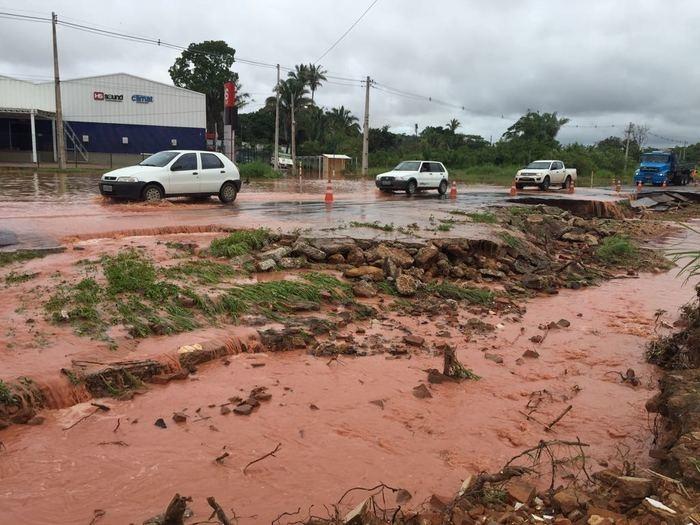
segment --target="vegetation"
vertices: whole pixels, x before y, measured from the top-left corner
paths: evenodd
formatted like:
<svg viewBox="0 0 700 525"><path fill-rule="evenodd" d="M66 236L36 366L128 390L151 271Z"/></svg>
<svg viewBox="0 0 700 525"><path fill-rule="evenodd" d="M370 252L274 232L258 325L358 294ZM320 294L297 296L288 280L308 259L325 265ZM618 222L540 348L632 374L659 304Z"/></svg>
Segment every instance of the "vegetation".
<svg viewBox="0 0 700 525"><path fill-rule="evenodd" d="M630 263L638 257L638 248L636 244L626 236L620 235L613 235L603 239L596 252L597 257L603 262L609 265L622 265Z"/></svg>
<svg viewBox="0 0 700 525"><path fill-rule="evenodd" d="M38 273L19 273L12 271L5 278L5 282L8 286L10 285L22 283L28 281L32 279L38 275Z"/></svg>
<svg viewBox="0 0 700 525"><path fill-rule="evenodd" d="M258 229L254 230L238 230L223 238L213 240L210 246L210 252L213 256L230 258L243 255L263 247L268 242L270 235L269 231L265 229Z"/></svg>
<svg viewBox="0 0 700 525"><path fill-rule="evenodd" d="M280 174L271 168L272 166L263 162L252 162L250 163L244 163L239 165L240 176L244 179L261 179L259 178L270 179L279 178Z"/></svg>
<svg viewBox="0 0 700 525"><path fill-rule="evenodd" d="M477 223L482 223L493 224L497 222L497 218L495 214L491 212L473 212L465 214L474 222Z"/></svg>
<svg viewBox="0 0 700 525"><path fill-rule="evenodd" d="M194 278L202 283L209 284L220 283L223 279L234 277L238 272L230 265L207 260L191 260L175 266L163 269L162 274L171 279L182 279L188 277Z"/></svg>
<svg viewBox="0 0 700 525"><path fill-rule="evenodd" d="M444 281L441 283L431 283L425 286L425 290L430 293L435 294L447 299L460 300L465 300L474 304L489 305L493 303L494 293L490 290L474 288L462 287L448 281Z"/></svg>
<svg viewBox="0 0 700 525"><path fill-rule="evenodd" d="M393 223L389 224L381 224L377 221L371 222L367 222L351 221L350 224L351 227L362 227L380 230L386 232L390 232L394 231L395 227Z"/></svg>
<svg viewBox="0 0 700 525"><path fill-rule="evenodd" d="M8 386L4 381L0 380L0 404L5 405L12 405L16 403L16 399Z"/></svg>
<svg viewBox="0 0 700 525"><path fill-rule="evenodd" d="M42 251L30 250L17 250L19 251L5 252L0 252L0 267L6 266L13 263L17 262L21 262L36 258L40 258L46 256L47 252Z"/></svg>

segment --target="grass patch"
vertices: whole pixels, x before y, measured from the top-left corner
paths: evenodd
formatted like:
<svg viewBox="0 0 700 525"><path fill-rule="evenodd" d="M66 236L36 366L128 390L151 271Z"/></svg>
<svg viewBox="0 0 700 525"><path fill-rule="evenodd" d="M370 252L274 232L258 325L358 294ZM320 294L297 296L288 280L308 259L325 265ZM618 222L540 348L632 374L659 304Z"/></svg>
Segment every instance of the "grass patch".
<svg viewBox="0 0 700 525"><path fill-rule="evenodd" d="M229 258L243 255L255 250L261 249L268 241L270 237L270 232L266 229L257 229L253 230L242 230L236 231L223 238L212 240L210 247L210 253L215 256L220 257L227 257Z"/></svg>
<svg viewBox="0 0 700 525"><path fill-rule="evenodd" d="M17 262L21 262L36 258L41 258L47 255L49 253L35 250L18 250L20 251L6 252L0 252L0 267L1 267Z"/></svg>
<svg viewBox="0 0 700 525"><path fill-rule="evenodd" d="M461 300L465 300L474 304L488 305L492 304L494 296L493 292L489 290L474 288L462 287L448 281L440 283L429 283L425 288L427 292L438 295L446 299Z"/></svg>
<svg viewBox="0 0 700 525"><path fill-rule="evenodd" d="M163 269L162 272L167 278L174 279L182 279L188 277L196 279L201 283L210 284L216 284L227 278L234 277L238 272L232 267L227 264L204 260L191 260L172 267Z"/></svg>
<svg viewBox="0 0 700 525"><path fill-rule="evenodd" d="M262 162L251 162L238 165L240 175L242 179L248 178L257 179L255 178L272 179L276 179L281 177L282 175L274 170L273 170L271 166Z"/></svg>
<svg viewBox="0 0 700 525"><path fill-rule="evenodd" d="M15 397L8 386L4 381L0 380L0 404L5 405L14 405L17 401Z"/></svg>
<svg viewBox="0 0 700 525"><path fill-rule="evenodd" d="M350 224L351 227L362 227L374 229L379 230L386 232L390 232L394 231L395 227L393 223L389 224L380 224L379 221L369 222L365 222L351 221Z"/></svg>
<svg viewBox="0 0 700 525"><path fill-rule="evenodd" d="M36 277L39 273L17 273L12 270L5 278L5 283L8 285L12 285L21 283L26 282Z"/></svg>
<svg viewBox="0 0 700 525"><path fill-rule="evenodd" d="M602 240L600 245L596 251L596 256L604 263L610 265L622 265L627 264L637 259L639 252L637 245L627 237L622 235L613 235Z"/></svg>
<svg viewBox="0 0 700 525"><path fill-rule="evenodd" d="M515 236L507 232L500 232L499 235L504 242L510 247L516 249L521 246L521 240Z"/></svg>
<svg viewBox="0 0 700 525"><path fill-rule="evenodd" d="M51 296L45 307L53 322L57 323L70 322L76 332L80 335L91 335L96 336L104 331L106 324L97 308L105 293L94 278L85 278L72 287L62 285L57 292Z"/></svg>
<svg viewBox="0 0 700 525"><path fill-rule="evenodd" d="M441 231L445 232L449 231L454 227L455 223L455 221L451 220L440 219L440 224L436 227L437 231Z"/></svg>
<svg viewBox="0 0 700 525"><path fill-rule="evenodd" d="M473 212L464 214L470 218L471 218L472 222L479 223L493 224L497 222L497 217L494 213L490 212Z"/></svg>
<svg viewBox="0 0 700 525"><path fill-rule="evenodd" d="M394 283L384 280L376 283L377 288L379 292L387 295L398 296L398 292Z"/></svg>

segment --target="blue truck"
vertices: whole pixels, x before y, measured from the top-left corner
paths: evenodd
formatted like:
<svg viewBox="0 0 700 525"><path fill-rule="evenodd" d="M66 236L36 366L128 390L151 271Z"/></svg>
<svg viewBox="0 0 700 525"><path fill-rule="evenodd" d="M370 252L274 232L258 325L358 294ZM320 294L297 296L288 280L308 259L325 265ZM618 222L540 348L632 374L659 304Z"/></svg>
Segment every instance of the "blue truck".
<svg viewBox="0 0 700 525"><path fill-rule="evenodd" d="M693 164L680 162L675 152L661 151L652 151L641 155L640 163L638 168L635 172L634 183L651 184L659 186L665 182L666 184L687 185L691 180L691 173L694 168Z"/></svg>

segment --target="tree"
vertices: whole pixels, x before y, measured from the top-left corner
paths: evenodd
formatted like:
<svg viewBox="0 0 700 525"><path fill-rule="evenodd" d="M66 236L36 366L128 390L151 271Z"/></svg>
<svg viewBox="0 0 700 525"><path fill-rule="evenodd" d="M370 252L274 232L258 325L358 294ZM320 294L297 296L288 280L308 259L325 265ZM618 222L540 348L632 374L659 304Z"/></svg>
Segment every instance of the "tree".
<svg viewBox="0 0 700 525"><path fill-rule="evenodd" d="M461 126L461 124L458 119L453 118L447 123L446 128L450 130L453 133L455 133L457 129Z"/></svg>
<svg viewBox="0 0 700 525"><path fill-rule="evenodd" d="M325 75L327 72L322 66L315 64L309 64L308 68L307 79L307 84L311 92L311 101L314 102L314 96L315 92L322 84L322 82L327 80Z"/></svg>
<svg viewBox="0 0 700 525"><path fill-rule="evenodd" d="M286 80L282 80L276 88L280 96L280 105L282 110L289 115L291 143L291 154L294 165L292 170L296 170L296 112L301 110L312 102L307 96L308 92L305 82L301 81L296 73L290 72ZM273 96L267 100L275 100Z"/></svg>
<svg viewBox="0 0 700 525"><path fill-rule="evenodd" d="M237 74L230 69L234 61L235 49L231 48L225 41L216 41L210 40L199 43L191 43L175 61L169 69L169 73L173 82L177 86L206 94L206 120L207 130L213 131L216 123L223 130L223 85L230 80L236 84L238 108L243 107L250 95L243 93Z"/></svg>
<svg viewBox="0 0 700 525"><path fill-rule="evenodd" d="M339 108L333 108L325 114L333 131L337 131L343 134L348 134L359 133L360 129L357 117L353 116L350 111L350 110L341 105Z"/></svg>
<svg viewBox="0 0 700 525"><path fill-rule="evenodd" d="M504 158L514 162L530 161L537 157L545 157L560 146L556 138L561 127L569 121L565 118L559 118L556 112L550 113L542 113L529 111L517 120L503 135L499 144L499 149Z"/></svg>
<svg viewBox="0 0 700 525"><path fill-rule="evenodd" d="M649 126L645 125L631 124L631 138L638 146L641 153L647 141L649 132Z"/></svg>

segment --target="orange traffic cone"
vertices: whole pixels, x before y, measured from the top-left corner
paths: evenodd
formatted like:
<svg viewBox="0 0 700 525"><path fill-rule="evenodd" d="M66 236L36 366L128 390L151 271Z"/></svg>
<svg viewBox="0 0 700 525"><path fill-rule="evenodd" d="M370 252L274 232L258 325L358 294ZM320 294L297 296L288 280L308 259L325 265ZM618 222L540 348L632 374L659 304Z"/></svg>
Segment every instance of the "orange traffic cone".
<svg viewBox="0 0 700 525"><path fill-rule="evenodd" d="M325 202L328 203L332 203L334 199L333 194L331 179L329 177L327 184L327 186L325 196Z"/></svg>
<svg viewBox="0 0 700 525"><path fill-rule="evenodd" d="M636 192L637 194L641 193L642 189L642 185L643 186L641 181L638 181L636 187Z"/></svg>
<svg viewBox="0 0 700 525"><path fill-rule="evenodd" d="M663 188L667 187L668 183L667 185L667 181L665 178L662 184L662 187L665 187Z"/></svg>
<svg viewBox="0 0 700 525"><path fill-rule="evenodd" d="M513 179L510 189L509 194L510 192L510 196L516 196L517 194L517 189L515 181L515 179Z"/></svg>
<svg viewBox="0 0 700 525"><path fill-rule="evenodd" d="M615 191L616 193L620 193L621 191L621 183L620 179L617 179L615 186Z"/></svg>
<svg viewBox="0 0 700 525"><path fill-rule="evenodd" d="M453 180L450 192L450 199L456 199L457 197L457 191L456 182L454 181Z"/></svg>
<svg viewBox="0 0 700 525"><path fill-rule="evenodd" d="M569 194L573 194L575 191L575 181L573 180L571 180L569 185L567 193Z"/></svg>

